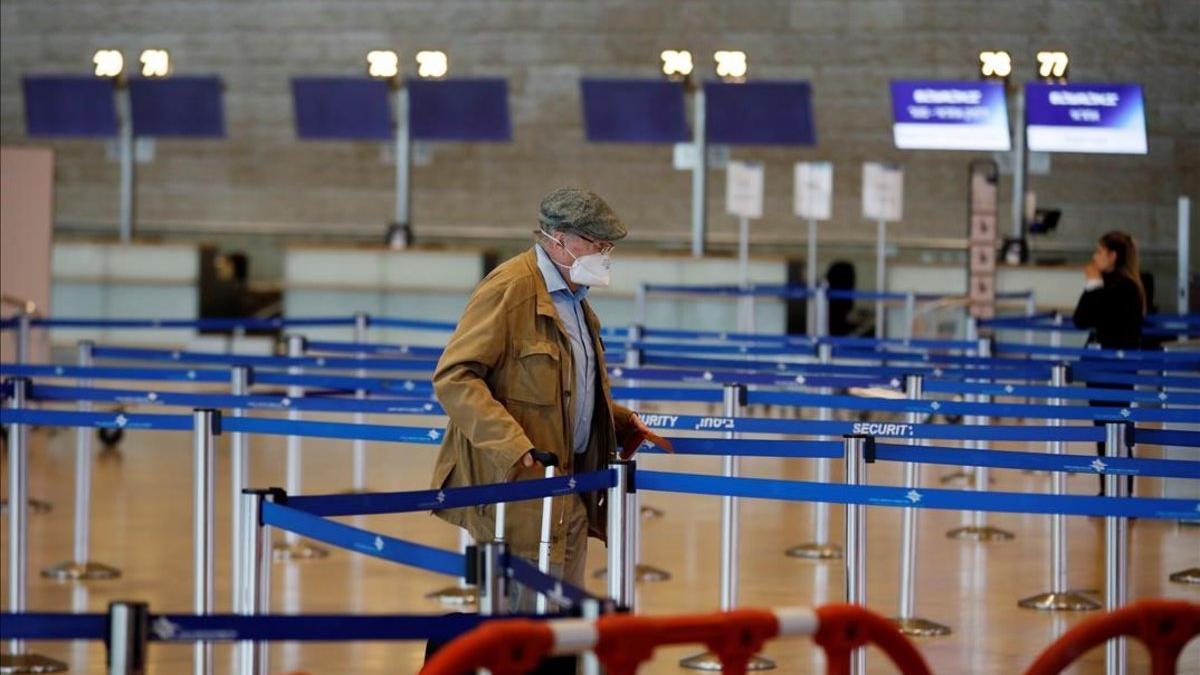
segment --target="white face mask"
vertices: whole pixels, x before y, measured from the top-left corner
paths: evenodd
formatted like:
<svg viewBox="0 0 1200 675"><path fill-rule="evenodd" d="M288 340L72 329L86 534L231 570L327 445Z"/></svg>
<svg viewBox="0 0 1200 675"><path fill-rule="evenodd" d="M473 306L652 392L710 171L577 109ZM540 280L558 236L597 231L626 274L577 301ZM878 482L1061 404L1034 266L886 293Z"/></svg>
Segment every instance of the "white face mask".
<svg viewBox="0 0 1200 675"><path fill-rule="evenodd" d="M554 264L569 270L570 281L578 285L592 287L608 287L611 282L611 255L607 253L595 253L582 256L575 256L562 242L542 232L542 235L558 244L575 260L570 267L556 263Z"/></svg>

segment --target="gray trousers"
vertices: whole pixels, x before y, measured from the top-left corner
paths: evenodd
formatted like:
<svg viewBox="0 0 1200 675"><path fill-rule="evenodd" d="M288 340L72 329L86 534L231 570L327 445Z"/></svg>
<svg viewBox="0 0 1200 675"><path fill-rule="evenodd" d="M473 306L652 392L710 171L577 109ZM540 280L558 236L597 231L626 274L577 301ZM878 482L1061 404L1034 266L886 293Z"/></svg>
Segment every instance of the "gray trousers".
<svg viewBox="0 0 1200 675"><path fill-rule="evenodd" d="M584 586L588 539L588 526L585 509L579 495L570 495L574 503L565 516L567 520L565 550L564 560L561 564L551 563L548 574L580 588ZM508 613L535 613L538 593L513 580L509 580L508 593ZM528 561L536 567L538 561L534 559Z"/></svg>

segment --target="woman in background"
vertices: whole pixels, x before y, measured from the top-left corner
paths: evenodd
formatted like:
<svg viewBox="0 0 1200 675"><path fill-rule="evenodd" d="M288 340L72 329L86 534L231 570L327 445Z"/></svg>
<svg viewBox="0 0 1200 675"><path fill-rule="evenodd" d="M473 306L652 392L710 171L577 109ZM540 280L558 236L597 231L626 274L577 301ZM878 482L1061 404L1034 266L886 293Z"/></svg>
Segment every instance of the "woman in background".
<svg viewBox="0 0 1200 675"><path fill-rule="evenodd" d="M1142 327L1147 305L1145 291L1141 281L1139 259L1135 241L1129 234L1121 231L1110 231L1099 238L1091 260L1085 268L1085 289L1077 304L1073 317L1076 328L1091 330L1088 343L1097 343L1103 349L1139 349L1142 343ZM1133 389L1131 385L1100 382L1087 382L1088 387L1110 389ZM1124 407L1130 402L1110 401L1090 401L1092 407ZM1104 478L1101 474L1099 494L1105 495ZM1104 443L1099 443L1097 449L1099 456L1104 454ZM1129 494L1133 494L1133 483L1131 475L1128 480ZM1088 359L1084 357L1080 363L1086 367ZM1091 360L1091 365L1098 365L1096 360Z"/></svg>
<svg viewBox="0 0 1200 675"><path fill-rule="evenodd" d="M1085 268L1085 289L1074 312L1074 323L1077 328L1092 330L1089 342L1096 342L1104 349L1139 349L1142 339L1142 326L1146 311L1146 295L1141 279L1139 260L1136 244L1129 234L1119 231L1110 231L1099 238L1091 260Z"/></svg>

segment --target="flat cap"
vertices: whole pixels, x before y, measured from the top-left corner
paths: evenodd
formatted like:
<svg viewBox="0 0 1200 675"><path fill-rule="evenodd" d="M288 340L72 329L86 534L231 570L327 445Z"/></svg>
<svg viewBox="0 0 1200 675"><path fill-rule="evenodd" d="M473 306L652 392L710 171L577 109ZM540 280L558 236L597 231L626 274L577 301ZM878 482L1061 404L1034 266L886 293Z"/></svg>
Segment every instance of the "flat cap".
<svg viewBox="0 0 1200 675"><path fill-rule="evenodd" d="M591 239L606 241L616 241L624 238L627 234L627 229L605 201L591 191L574 188L559 188L548 194L541 202L539 208L539 223L546 228L579 234Z"/></svg>

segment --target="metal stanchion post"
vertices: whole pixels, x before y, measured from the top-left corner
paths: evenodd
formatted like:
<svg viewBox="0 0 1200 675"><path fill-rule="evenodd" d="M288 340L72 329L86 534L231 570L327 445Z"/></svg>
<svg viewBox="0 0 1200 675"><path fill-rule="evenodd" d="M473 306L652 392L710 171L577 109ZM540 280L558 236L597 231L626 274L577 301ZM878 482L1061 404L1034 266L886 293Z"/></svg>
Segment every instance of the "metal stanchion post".
<svg viewBox="0 0 1200 675"><path fill-rule="evenodd" d="M979 541L1010 540L1014 538L1013 533L987 524L986 511L973 511L972 516L972 524L967 526L950 530L947 534L948 538L961 539L967 539ZM977 466L974 472L974 492L986 492L988 488L989 474L987 467ZM981 358L987 358L991 356L991 338L979 338L977 352ZM978 449L987 450L989 446L986 440L976 440L974 446ZM977 395L976 400L982 403L990 403L991 397L986 395ZM985 425L990 424L990 417L979 416L976 423Z"/></svg>
<svg viewBox="0 0 1200 675"><path fill-rule="evenodd" d="M24 424L12 423L7 429L9 486L8 588L9 612L22 614L27 609L28 573L28 430ZM0 673L28 673L61 672L66 670L66 664L41 655L25 653L24 640L14 639L8 642L9 654L0 655ZM9 407L19 410L25 407L29 379L17 378L12 380L13 388Z"/></svg>
<svg viewBox="0 0 1200 675"><path fill-rule="evenodd" d="M350 493L360 493L366 491L366 442L362 439L353 439L352 444L352 477ZM353 339L356 344L361 344L367 342L368 338L369 323L368 314L358 311L354 316L354 328ZM354 424L364 424L366 420L365 414L357 411L353 416ZM367 398L367 391L359 389L355 391L355 400L363 400ZM356 377L366 377L366 370L356 370ZM363 352L357 352L356 357L360 359L365 359L367 355Z"/></svg>
<svg viewBox="0 0 1200 675"><path fill-rule="evenodd" d="M942 484L958 481L965 481L971 477L970 468L964 466L953 472L942 475L939 480ZM978 346L979 340L978 321L976 317L968 316L965 328L965 341L972 342ZM975 402L975 396L968 393L967 398L968 402ZM966 447L974 448L974 441L968 441ZM974 421L974 416L970 416L969 420ZM978 352L974 355L979 356Z"/></svg>
<svg viewBox="0 0 1200 675"><path fill-rule="evenodd" d="M553 516L553 496L545 496L542 501L542 506L538 555L538 570L544 574L550 574L551 532L551 528ZM544 463L544 479L550 479L554 477L558 457L546 452L549 456ZM545 614L549 608L549 597L544 593L538 592L536 600L536 613Z"/></svg>
<svg viewBox="0 0 1200 675"><path fill-rule="evenodd" d="M916 508L909 507L902 510L901 551L901 563L899 583L899 615L893 621L902 634L917 636L938 636L950 634L951 629L947 626L915 616L915 592L919 528L917 524L918 512ZM905 486L912 498L919 498L920 478L920 465L914 462L905 462L904 467ZM909 375L906 379L906 392L910 400L921 400L923 396L923 378L919 375ZM917 424L920 420L920 413L911 412L906 415L908 424ZM908 445L917 445L916 439L908 439Z"/></svg>
<svg viewBox="0 0 1200 675"><path fill-rule="evenodd" d="M648 284L643 282L638 284L635 290L633 318L634 324L640 326L645 324L647 313L647 304Z"/></svg>
<svg viewBox="0 0 1200 675"><path fill-rule="evenodd" d="M269 613L270 575L270 528L262 524L262 505L264 500L275 500L284 493L278 490L258 490L244 489L239 494L241 516L236 527L237 533L241 540L240 553L242 558L240 562L241 576L235 583L233 613L248 616ZM267 672L268 645L264 642L240 641L236 644L236 660L238 671L244 675L260 675Z"/></svg>
<svg viewBox="0 0 1200 675"><path fill-rule="evenodd" d="M219 412L212 410L194 410L193 415L194 447L193 536L193 565L194 569L193 608L197 615L207 615L213 611L213 552L214 534L213 525L214 503L214 462L215 436L219 431ZM193 647L193 672L197 675L212 675L212 643L198 640Z"/></svg>
<svg viewBox="0 0 1200 675"><path fill-rule="evenodd" d="M31 358L31 335L33 314L30 312L28 307L23 307L18 317L18 336L16 347L15 359L17 364L25 364L30 362Z"/></svg>
<svg viewBox="0 0 1200 675"><path fill-rule="evenodd" d="M247 454L248 435L242 432L231 432L230 440L231 524L231 569L234 582L231 589L232 595L232 605L236 611L237 603L238 586L243 574L241 548L243 541L239 531L242 522L241 509L244 499L242 493L248 483L248 470L249 464ZM252 383L252 369L247 366L234 366L231 370L231 394L235 396L248 396ZM232 417L244 417L245 408L233 408L230 412Z"/></svg>
<svg viewBox="0 0 1200 675"><path fill-rule="evenodd" d="M1025 314L1031 321L1037 310L1034 292L1030 292L1026 300ZM1027 329L1024 333L1024 343L1027 347L1033 345L1034 341L1034 333L1032 329Z"/></svg>
<svg viewBox="0 0 1200 675"><path fill-rule="evenodd" d="M31 343L32 325L35 309L32 303L28 303L22 307L18 317L18 328L17 341L15 347L15 360L18 365L25 364L32 360ZM50 511L52 507L51 503L27 497L28 512L37 513L45 513ZM3 498L0 502L0 507L8 508L8 500Z"/></svg>
<svg viewBox="0 0 1200 675"><path fill-rule="evenodd" d="M829 336L829 309L828 286L827 282L821 281L816 289L817 297L817 337L825 337Z"/></svg>
<svg viewBox="0 0 1200 675"><path fill-rule="evenodd" d="M732 611L737 605L738 588L739 516L739 498L731 496L722 496L721 524L720 605L721 611ZM747 387L740 384L725 384L723 390L724 416L730 418L738 417L747 400ZM722 671L722 663L719 657L710 651L681 659L680 665L686 668L709 671ZM776 664L771 660L755 654L747 661L746 670L753 671L774 669ZM729 479L739 476L739 457L731 454L724 457L723 475ZM732 440L740 436L735 432L726 432L725 437Z"/></svg>
<svg viewBox="0 0 1200 675"><path fill-rule="evenodd" d="M814 536L811 542L792 547L786 551L786 555L799 558L823 560L842 558L842 547L829 541L829 505L825 502L816 502L813 506L813 528ZM816 482L824 484L830 481L830 458L818 458L816 462ZM818 359L821 364L829 364L832 360L832 345L821 342L818 346ZM831 417L831 408L821 407L817 411L819 421L829 421ZM820 394L827 396L833 392L830 388L821 388ZM822 436L819 440L828 440L827 436Z"/></svg>
<svg viewBox="0 0 1200 675"><path fill-rule="evenodd" d="M1018 600L1018 607L1053 611L1070 610L1095 610L1100 608L1100 604L1082 593L1071 590L1068 584L1068 550L1066 541L1065 516L1059 513L1050 515L1050 569L1051 591ZM1067 387L1068 373L1066 364L1054 364L1051 371L1051 386L1057 388ZM1056 471L1051 474L1051 493L1056 496L1066 494L1066 476L1064 472ZM1065 453L1065 441L1050 441L1049 446L1050 454L1061 455ZM1047 405L1057 407L1065 404L1065 399L1056 397L1047 400ZM1063 419L1048 420L1048 426L1063 427Z"/></svg>
<svg viewBox="0 0 1200 675"><path fill-rule="evenodd" d="M1106 569L1105 592L1105 610L1111 612L1124 606L1127 600L1128 550L1128 519L1123 516L1107 516L1105 520L1105 549ZM1105 426L1105 456L1110 459L1129 456L1126 433L1129 427L1125 422L1107 422ZM1106 675L1125 675L1127 667L1126 642L1124 638L1115 638L1106 642ZM1115 473L1106 473L1105 478L1105 493L1117 499L1129 496L1126 477Z"/></svg>
<svg viewBox="0 0 1200 675"><path fill-rule="evenodd" d="M276 544L274 550L275 560L290 561L317 559L326 557L330 554L327 548L301 541L296 533L286 532L283 541ZM286 439L287 452L286 461L286 490L288 494L301 494L302 475L301 436L288 435ZM287 339L287 357L298 358L304 356L305 340L303 336L289 335ZM304 387L292 385L287 388L287 397L294 400L304 396ZM290 407L287 414L289 420L294 421L302 419L300 411ZM287 369L289 374L302 374L302 369L297 366L292 366Z"/></svg>
<svg viewBox="0 0 1200 675"><path fill-rule="evenodd" d="M904 334L904 340L911 341L914 337L916 314L916 296L915 292L910 290L906 293L905 298L904 321L905 321Z"/></svg>
<svg viewBox="0 0 1200 675"><path fill-rule="evenodd" d="M633 574L635 566L632 536L632 521L636 516L633 496L636 462L629 460L614 460L610 467L615 473L615 483L607 491L607 522L608 594L618 606L633 609L635 603Z"/></svg>
<svg viewBox="0 0 1200 675"><path fill-rule="evenodd" d="M867 541L866 532L866 506L848 502L845 508L845 544L846 548L845 565L846 603L866 608ZM843 437L845 474L845 485L856 486L867 484L866 446L874 440L866 436L852 435ZM851 660L851 675L866 675L866 648L857 649Z"/></svg>
<svg viewBox="0 0 1200 675"><path fill-rule="evenodd" d="M144 675L147 671L147 649L149 633L149 606L143 602L115 601L108 604L107 675Z"/></svg>
<svg viewBox="0 0 1200 675"><path fill-rule="evenodd" d="M508 593L507 586L508 581L504 569L504 558L506 554L506 547L502 539L491 542L481 542L472 550L475 557L474 569L476 586L479 590L478 613L482 616L497 616L505 613ZM497 508L503 505L497 503Z"/></svg>
<svg viewBox="0 0 1200 675"><path fill-rule="evenodd" d="M107 565L90 561L89 547L90 541L90 501L92 473L92 429L88 427L76 427L75 432L76 465L75 470L75 501L73 543L73 559L44 568L40 576L62 581L69 580L112 579L120 576L120 571ZM80 340L77 347L77 364L82 367L93 366L93 342ZM81 412L91 412L92 402L81 400L77 402L77 410ZM80 379L78 386L86 388L92 385L91 379Z"/></svg>

